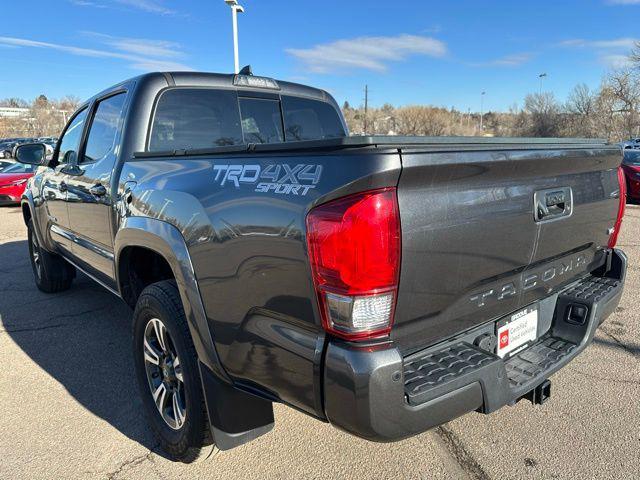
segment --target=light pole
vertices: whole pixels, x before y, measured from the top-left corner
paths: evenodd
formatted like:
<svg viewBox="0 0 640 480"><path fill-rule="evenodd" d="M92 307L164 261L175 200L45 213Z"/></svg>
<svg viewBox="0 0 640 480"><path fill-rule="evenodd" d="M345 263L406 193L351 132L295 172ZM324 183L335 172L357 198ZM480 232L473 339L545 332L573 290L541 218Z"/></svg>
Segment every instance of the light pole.
<svg viewBox="0 0 640 480"><path fill-rule="evenodd" d="M543 84L544 80L547 76L547 74L546 73L542 73L539 75L540 83L540 94L544 93L543 92Z"/></svg>
<svg viewBox="0 0 640 480"><path fill-rule="evenodd" d="M244 13L244 8L238 4L238 0L225 0L225 3L231 7L232 13L233 34L234 48L234 73L239 73L239 61L238 38L237 13Z"/></svg>
<svg viewBox="0 0 640 480"><path fill-rule="evenodd" d="M480 131L482 134L483 128L483 113L484 113L483 109L484 105L484 97L486 93L487 92L483 91L481 93L481 108L480 127Z"/></svg>

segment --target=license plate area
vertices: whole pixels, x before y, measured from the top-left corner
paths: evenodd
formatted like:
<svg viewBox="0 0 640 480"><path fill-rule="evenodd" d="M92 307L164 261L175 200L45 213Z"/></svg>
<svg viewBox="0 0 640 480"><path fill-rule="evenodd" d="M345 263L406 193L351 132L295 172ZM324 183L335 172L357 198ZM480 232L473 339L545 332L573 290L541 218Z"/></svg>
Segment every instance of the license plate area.
<svg viewBox="0 0 640 480"><path fill-rule="evenodd" d="M539 313L539 309L537 303L524 309L510 316L500 320L496 324L496 333L497 341L496 354L501 358L506 358L526 348L529 344L537 339Z"/></svg>

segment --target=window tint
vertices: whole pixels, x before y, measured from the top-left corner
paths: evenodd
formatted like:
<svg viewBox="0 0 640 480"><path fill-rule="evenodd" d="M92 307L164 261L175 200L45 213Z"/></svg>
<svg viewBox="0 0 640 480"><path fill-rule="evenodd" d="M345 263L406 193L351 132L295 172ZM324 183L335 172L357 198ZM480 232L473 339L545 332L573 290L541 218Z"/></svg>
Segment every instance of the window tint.
<svg viewBox="0 0 640 480"><path fill-rule="evenodd" d="M195 149L241 144L242 138L236 93L232 91L225 91L209 89L171 89L163 93L158 102L153 123L149 147L149 151L163 151Z"/></svg>
<svg viewBox="0 0 640 480"><path fill-rule="evenodd" d="M627 165L639 166L640 164L640 150L625 150L624 152L624 156L623 163Z"/></svg>
<svg viewBox="0 0 640 480"><path fill-rule="evenodd" d="M254 143L259 144L283 142L282 122L279 101L253 98L240 98L240 106L242 121L242 127L245 143Z"/></svg>
<svg viewBox="0 0 640 480"><path fill-rule="evenodd" d="M36 171L38 165L31 165L15 163L8 167L3 170L2 173L32 173Z"/></svg>
<svg viewBox="0 0 640 480"><path fill-rule="evenodd" d="M87 109L84 109L71 121L61 141L59 154L58 158L58 162L63 164L74 163L77 159L79 145L82 135L87 113Z"/></svg>
<svg viewBox="0 0 640 480"><path fill-rule="evenodd" d="M99 103L90 128L84 155L84 161L100 160L110 153L114 147L116 136L123 110L126 95L122 93L108 98Z"/></svg>
<svg viewBox="0 0 640 480"><path fill-rule="evenodd" d="M285 134L286 141L295 141L312 140L342 137L346 135L346 133L336 109L330 104L325 102L308 99L286 96L282 96L282 104L284 116Z"/></svg>

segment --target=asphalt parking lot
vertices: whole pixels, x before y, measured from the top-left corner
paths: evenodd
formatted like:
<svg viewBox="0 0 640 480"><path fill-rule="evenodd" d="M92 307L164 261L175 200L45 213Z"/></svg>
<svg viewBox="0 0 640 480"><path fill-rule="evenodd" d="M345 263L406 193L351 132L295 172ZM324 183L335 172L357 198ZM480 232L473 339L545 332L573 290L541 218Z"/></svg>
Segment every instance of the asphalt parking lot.
<svg viewBox="0 0 640 480"><path fill-rule="evenodd" d="M134 478L157 479L182 478L378 478L473 478L486 479L547 478L574 479L597 478L628 479L640 477L640 227L640 206L628 207L619 246L628 254L630 263L625 293L619 308L599 330L593 346L553 377L552 399L543 406L534 408L525 401L488 416L472 413L435 430L396 444L376 444L357 439L284 406L277 405L275 430L252 443L190 466L170 462L159 452L144 420L133 374L130 347L130 310L113 296L81 275L68 292L48 296L35 289L27 252L26 233L19 208L0 208L0 479L37 478Z"/></svg>

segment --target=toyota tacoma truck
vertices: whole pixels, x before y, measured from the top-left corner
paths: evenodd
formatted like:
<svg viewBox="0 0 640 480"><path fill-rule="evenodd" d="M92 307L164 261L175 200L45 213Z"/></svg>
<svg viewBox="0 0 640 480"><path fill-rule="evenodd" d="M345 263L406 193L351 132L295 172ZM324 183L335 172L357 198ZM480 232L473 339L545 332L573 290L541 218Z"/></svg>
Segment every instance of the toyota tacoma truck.
<svg viewBox="0 0 640 480"><path fill-rule="evenodd" d="M163 448L175 459L187 462L215 448L230 449L268 432L274 424L273 402L280 402L362 438L386 443L418 434L468 412L488 414L525 398L538 405L550 397L549 377L590 345L597 327L616 307L622 294L627 262L623 252L615 248L626 201L621 149L596 139L455 138L350 136L335 100L326 91L243 72L237 75L198 73L157 73L143 75L109 88L83 104L68 122L50 159L42 144L21 145L16 152L18 161L39 166L21 200L35 282L44 293L69 289L78 270L86 274L132 307L134 366L146 415Z"/></svg>

